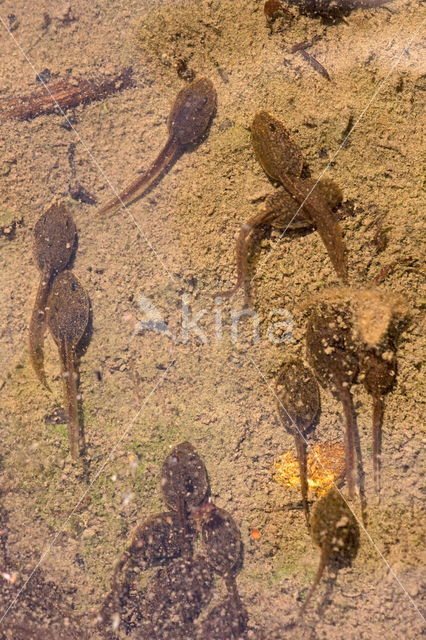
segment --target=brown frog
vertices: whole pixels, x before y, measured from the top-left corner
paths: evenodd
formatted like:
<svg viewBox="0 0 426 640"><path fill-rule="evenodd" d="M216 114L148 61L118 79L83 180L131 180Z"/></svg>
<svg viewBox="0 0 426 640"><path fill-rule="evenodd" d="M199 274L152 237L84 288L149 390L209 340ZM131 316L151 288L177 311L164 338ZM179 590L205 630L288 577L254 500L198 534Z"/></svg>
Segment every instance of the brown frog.
<svg viewBox="0 0 426 640"><path fill-rule="evenodd" d="M275 384L275 389L277 400L277 407L281 421L286 430L294 437L295 441L300 474L302 498L307 525L309 525L308 485L307 470L307 432L314 422L320 411L320 396L319 387L315 377L310 369L305 365L301 359L296 358L284 364L281 368Z"/></svg>
<svg viewBox="0 0 426 640"><path fill-rule="evenodd" d="M43 385L48 388L44 367L44 337L46 325L46 310L47 302L52 283L56 275L65 269L71 260L74 252L77 237L76 228L71 216L65 206L60 204L54 204L44 213L40 217L37 221L34 228L34 254L41 276L30 322L29 337L31 363L38 378Z"/></svg>
<svg viewBox="0 0 426 640"><path fill-rule="evenodd" d="M320 190L310 181L302 180L303 157L300 151L292 141L286 128L282 122L266 111L261 111L255 115L251 129L251 141L257 159L268 176L276 182L280 183L305 213L312 220L313 226L317 229L326 248L336 273L342 282L346 284L348 277L347 270L346 253L340 228L330 208Z"/></svg>
<svg viewBox="0 0 426 640"><path fill-rule="evenodd" d="M83 443L83 438L80 432L80 426L78 404L78 375L76 363L76 350L88 326L90 309L90 303L87 294L78 280L71 271L64 271L55 278L48 300L47 322L52 335L57 345L60 359L66 409L68 420L68 425L71 455L74 460L78 459Z"/></svg>
<svg viewBox="0 0 426 640"><path fill-rule="evenodd" d="M360 531L357 520L339 492L332 487L326 495L318 500L313 509L311 521L311 533L314 543L320 547L321 551L320 563L313 583L301 608L300 615L304 613L310 600L324 573L326 567L332 564L337 568L350 565L356 556L359 548Z"/></svg>
<svg viewBox="0 0 426 640"><path fill-rule="evenodd" d="M178 93L167 122L169 135L165 145L147 172L127 186L119 196L114 198L101 207L99 213L103 214L131 204L140 199L152 185L177 158L183 152L188 148L200 142L207 131L216 110L217 96L215 89L211 81L204 77L193 82Z"/></svg>
<svg viewBox="0 0 426 640"><path fill-rule="evenodd" d="M319 381L324 388L329 388L338 398L343 406L346 424L345 439L346 473L350 498L354 499L355 494L355 446L358 435L357 421L351 391L351 387L357 379L359 368L359 360L358 351L353 336L353 330L349 311L344 305L336 306L323 304L315 307L308 321L306 337L308 357Z"/></svg>

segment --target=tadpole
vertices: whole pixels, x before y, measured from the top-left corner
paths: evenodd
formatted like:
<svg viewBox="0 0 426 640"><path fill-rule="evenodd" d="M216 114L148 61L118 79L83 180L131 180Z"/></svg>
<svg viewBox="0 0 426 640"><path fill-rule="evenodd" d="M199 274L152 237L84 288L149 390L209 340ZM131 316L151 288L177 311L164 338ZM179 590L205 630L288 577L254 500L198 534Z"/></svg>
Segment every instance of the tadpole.
<svg viewBox="0 0 426 640"><path fill-rule="evenodd" d="M68 418L68 425L71 456L75 461L79 456L81 447L84 443L82 437L80 443L80 428L78 404L78 376L76 362L76 349L86 330L89 321L90 303L87 294L78 280L71 271L64 271L55 278L48 300L47 323L57 345L60 359L66 409Z"/></svg>
<svg viewBox="0 0 426 640"><path fill-rule="evenodd" d="M319 499L313 507L311 521L311 533L314 543L320 547L321 551L320 563L313 583L301 608L300 615L304 613L310 600L324 573L326 567L335 564L337 568L350 565L358 553L360 533L358 523L339 491L332 487L326 495Z"/></svg>
<svg viewBox="0 0 426 640"><path fill-rule="evenodd" d="M201 624L197 634L197 640L217 639L238 640L245 637L244 633L247 627L248 617L247 611L240 599L228 595L211 609Z"/></svg>
<svg viewBox="0 0 426 640"><path fill-rule="evenodd" d="M207 498L210 489L208 474L203 461L189 442L185 442L176 446L164 461L161 474L161 486L164 499L168 506L179 514L183 529L187 529L187 518L189 509L197 507Z"/></svg>
<svg viewBox="0 0 426 640"><path fill-rule="evenodd" d="M320 393L317 381L313 373L298 357L283 364L276 380L275 389L277 400L277 407L281 421L285 429L294 437L295 441L300 473L302 499L307 525L309 529L308 481L307 474L307 451L306 438L307 432L314 422L320 411Z"/></svg>
<svg viewBox="0 0 426 640"><path fill-rule="evenodd" d="M381 450L382 430L385 404L384 398L392 389L396 381L397 369L397 360L393 345L389 344L387 349L376 349L372 348L365 351L362 358L361 364L363 376L363 383L368 393L372 396L373 402L372 436L373 446L373 464L374 482L376 493L380 495L381 484L380 480L381 460Z"/></svg>
<svg viewBox="0 0 426 640"><path fill-rule="evenodd" d="M333 23L341 21L355 9L360 8L369 9L379 7L392 0L288 0L289 5L296 6L301 14L315 18L320 18L326 23Z"/></svg>
<svg viewBox="0 0 426 640"><path fill-rule="evenodd" d="M176 160L181 153L191 146L199 143L207 131L216 110L217 97L215 89L211 81L205 78L200 78L184 88L178 93L170 113L167 124L168 128L168 138L165 145L146 173L127 186L119 196L112 199L101 208L99 213L103 214L116 209L122 205L129 205L141 198L151 186L167 168L171 164Z"/></svg>
<svg viewBox="0 0 426 640"><path fill-rule="evenodd" d="M31 363L38 378L45 387L49 389L44 369L44 337L46 325L46 311L47 301L54 277L68 265L72 257L76 242L76 228L72 218L65 206L61 204L54 204L47 211L43 213L37 221L34 228L34 256L41 274L40 280L30 322L29 335Z"/></svg>
<svg viewBox="0 0 426 640"><path fill-rule="evenodd" d="M181 524L177 513L169 512L164 512L147 519L136 526L132 534L130 543L120 556L114 569L111 590L101 607L100 616L101 626L107 626L113 615L119 612L122 607L121 603L126 601L138 571L164 564L181 556L188 541L183 539Z"/></svg>
<svg viewBox="0 0 426 640"><path fill-rule="evenodd" d="M241 565L243 548L240 531L231 515L225 510L214 506L205 512L201 521L201 530L202 538L206 551L207 560L215 572L224 578L228 590L235 598L239 599L235 580L235 576Z"/></svg>
<svg viewBox="0 0 426 640"><path fill-rule="evenodd" d="M342 403L346 421L345 442L346 475L348 483L349 494L352 500L355 495L355 484L354 469L356 445L358 434L357 421L351 391L351 386L356 380L359 369L359 362L357 349L353 338L349 312L346 308L337 306L319 305L312 313L308 321L306 335L308 358L322 386L331 390Z"/></svg>
<svg viewBox="0 0 426 640"><path fill-rule="evenodd" d="M201 555L197 555L189 560L185 558L179 558L159 569L155 578L151 583L146 593L146 610L155 628L160 626L169 619L176 619L181 622L186 623L193 622L210 601L212 597L214 580L212 570L205 557Z"/></svg>

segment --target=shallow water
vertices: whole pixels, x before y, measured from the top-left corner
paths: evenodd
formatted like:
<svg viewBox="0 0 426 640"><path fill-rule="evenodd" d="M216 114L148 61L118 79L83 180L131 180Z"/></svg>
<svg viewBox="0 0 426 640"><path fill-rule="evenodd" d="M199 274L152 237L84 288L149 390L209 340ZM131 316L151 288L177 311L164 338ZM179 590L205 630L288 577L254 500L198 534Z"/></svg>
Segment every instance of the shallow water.
<svg viewBox="0 0 426 640"><path fill-rule="evenodd" d="M111 587L114 569L138 524L168 509L161 492L162 463L178 443L190 441L207 468L211 503L229 513L241 535L244 550L235 580L248 617L246 638L419 638L424 590L421 547L424 525L421 513L423 470L421 451L423 416L424 315L423 114L425 68L421 38L424 9L416 2L397 0L381 8L353 10L343 21L327 25L292 9L293 21L266 26L262 3L237 0L99 2L91 6L80 0L67 4L1 1L1 98L28 95L41 87L35 75L58 80L112 76L132 66L134 84L84 105L23 121L10 118L1 123L0 195L1 335L2 482L0 527L4 541L0 585L3 637L111 637L96 625L96 617ZM298 487L285 487L274 480L274 464L285 451L295 453L294 440L279 422L274 388L275 378L284 359L304 355L307 305L340 285L318 233L263 227L257 231L249 262L253 303L250 314L242 314L242 292L227 300L218 300L216 294L235 285L235 237L243 223L259 213L274 188L256 160L250 142L250 125L257 111L268 110L284 122L309 167L312 179L331 178L344 192L339 221L348 250L349 284L355 289L377 285L388 302L393 294L410 318L398 343L398 383L387 397L383 435L381 504L374 494L371 455L371 400L360 383L353 387L364 465L368 521L363 527L359 497L349 503L361 526L361 546L354 563L320 585L301 624L296 616L317 570L319 551L308 536ZM28 349L28 326L40 276L32 253L34 224L54 201L65 202L78 228L78 246L72 269L91 299L92 332L79 361L81 406L86 445L84 464L71 462L57 348L49 334L45 344L45 366L51 394L40 385L31 367ZM217 112L203 142L183 153L140 201L119 212L99 215L99 208L149 167L167 140L167 118L175 97L193 76L210 78L218 94ZM133 610L111 620L119 638L191 637L195 630L206 637L229 638L223 628L201 627L206 617L226 596L226 579L216 573L202 610L169 631L162 612L155 630L137 616L152 596L157 568L144 568L134 581ZM320 417L308 443L343 442L344 418L340 403L322 388ZM291 46L321 36L307 51L328 70L328 82ZM379 326L387 308L382 302L367 324ZM194 536L194 552L208 556L201 534ZM176 611L164 595L164 611Z"/></svg>

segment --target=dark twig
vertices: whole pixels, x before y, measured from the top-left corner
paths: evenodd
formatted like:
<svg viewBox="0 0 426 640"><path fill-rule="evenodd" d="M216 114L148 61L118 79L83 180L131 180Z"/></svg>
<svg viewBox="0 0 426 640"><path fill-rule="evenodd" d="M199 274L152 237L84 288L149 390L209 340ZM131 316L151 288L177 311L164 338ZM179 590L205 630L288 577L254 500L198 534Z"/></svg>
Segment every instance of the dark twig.
<svg viewBox="0 0 426 640"><path fill-rule="evenodd" d="M292 53L299 53L311 66L315 70L326 79L329 81L331 81L330 75L323 65L314 57L305 50L309 48L320 38L317 36L310 41L306 41L293 45L290 51Z"/></svg>
<svg viewBox="0 0 426 640"><path fill-rule="evenodd" d="M127 68L115 75L104 76L94 79L79 78L75 79L63 79L49 85L36 90L29 95L6 98L0 101L0 124L10 119L27 120L39 116L67 110L80 104L86 104L96 100L101 100L118 91L135 86L132 69Z"/></svg>

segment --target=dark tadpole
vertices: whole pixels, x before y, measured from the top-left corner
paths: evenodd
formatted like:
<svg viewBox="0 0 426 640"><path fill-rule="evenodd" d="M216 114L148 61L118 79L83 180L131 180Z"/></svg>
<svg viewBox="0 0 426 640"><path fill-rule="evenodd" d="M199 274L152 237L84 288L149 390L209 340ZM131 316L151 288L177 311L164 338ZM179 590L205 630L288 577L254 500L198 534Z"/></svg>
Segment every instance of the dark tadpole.
<svg viewBox="0 0 426 640"><path fill-rule="evenodd" d="M342 21L347 16L355 9L369 9L379 7L392 1L393 0L287 0L291 6L296 6L301 14L316 18L321 18L324 23L334 23Z"/></svg>
<svg viewBox="0 0 426 640"><path fill-rule="evenodd" d="M322 577L327 566L333 565L337 568L350 565L358 553L360 535L358 523L339 491L333 488L324 496L319 499L312 510L311 525L311 533L314 543L320 547L321 551L320 563L313 583L301 608L300 615L304 613Z"/></svg>
<svg viewBox="0 0 426 640"><path fill-rule="evenodd" d="M146 608L147 616L155 627L163 625L166 621L176 619L182 623L191 623L199 616L201 612L209 603L213 595L213 589L214 579L212 569L204 556L198 554L192 558L179 558L158 570L157 574L148 587L146 598Z"/></svg>
<svg viewBox="0 0 426 640"><path fill-rule="evenodd" d="M338 398L342 402L346 422L345 441L346 463L346 476L351 500L355 495L355 463L356 443L359 439L356 416L351 390L351 386L357 379L359 368L359 360L357 348L354 340L349 311L344 307L340 307L328 305L319 305L312 313L308 321L306 336L308 357L318 379L324 388L329 388Z"/></svg>
<svg viewBox="0 0 426 640"><path fill-rule="evenodd" d="M243 548L240 531L231 515L226 510L218 508L212 505L213 508L206 510L201 519L201 533L203 542L206 552L207 559L213 570L223 578L230 594L237 599L239 598L236 585L235 576L240 569L242 564Z"/></svg>
<svg viewBox="0 0 426 640"><path fill-rule="evenodd" d="M236 635L237 631L244 632L247 622L247 613L238 592L236 577L242 566L243 560L243 545L240 531L234 519L226 510L211 505L210 509L205 510L201 517L201 535L206 554L207 561L215 572L223 578L228 591L228 596L219 606L212 610L202 626L205 632L209 629L224 629L224 636L207 635L204 637L225 637L230 638L241 637Z"/></svg>
<svg viewBox="0 0 426 640"><path fill-rule="evenodd" d="M42 214L36 223L34 229L34 254L41 276L30 322L29 334L31 363L38 378L43 385L48 388L44 367L44 338L46 326L46 306L53 280L57 274L64 270L71 261L75 248L77 235L76 228L71 216L65 206L55 204Z"/></svg>
<svg viewBox="0 0 426 640"><path fill-rule="evenodd" d="M313 372L299 359L294 358L282 366L276 380L275 388L277 400L277 407L283 427L294 437L295 441L300 473L302 499L307 525L310 526L309 519L307 461L307 445L306 441L307 433L314 423L320 411L320 395L319 386Z"/></svg>
<svg viewBox="0 0 426 640"><path fill-rule="evenodd" d="M216 110L217 97L215 89L211 81L204 77L193 82L179 92L172 107L168 120L168 138L165 145L146 173L127 186L119 196L112 199L100 208L99 214L103 214L115 210L121 206L131 204L140 199L153 184L178 157L186 149L200 142L207 131Z"/></svg>
<svg viewBox="0 0 426 640"><path fill-rule="evenodd" d="M132 534L130 543L118 560L114 569L111 588L101 607L98 619L99 626L104 629L110 628L114 615L120 614L129 607L132 611L135 598L132 592L133 584L141 571L165 564L183 555L188 546L188 539L184 538L180 521L178 514L173 512L164 512L149 518L137 525Z"/></svg>
<svg viewBox="0 0 426 640"><path fill-rule="evenodd" d="M248 619L247 611L239 598L236 598L231 595L228 595L211 609L197 630L196 640L224 639L229 640L239 640L243 638L247 627Z"/></svg>
<svg viewBox="0 0 426 640"><path fill-rule="evenodd" d="M71 455L75 461L84 448L84 437L80 429L78 387L78 375L76 359L76 350L86 331L89 322L90 302L86 292L76 277L69 271L64 271L55 278L48 300L47 323L58 348L60 358L66 408L68 420L68 425Z"/></svg>
<svg viewBox="0 0 426 640"><path fill-rule="evenodd" d="M161 474L161 487L164 499L169 508L177 512L179 516L183 530L187 529L189 525L188 518L189 511L201 505L208 497L210 490L208 474L203 461L189 442L185 442L176 446L166 458L163 464Z"/></svg>
<svg viewBox="0 0 426 640"><path fill-rule="evenodd" d="M397 368L397 361L395 351L393 345L389 344L387 349L383 348L379 349L369 349L364 352L361 363L363 376L363 383L368 393L372 396L373 402L372 436L373 446L373 466L375 490L380 497L381 481L380 482L381 463L381 451L382 431L385 405L384 396L391 392L396 382Z"/></svg>

